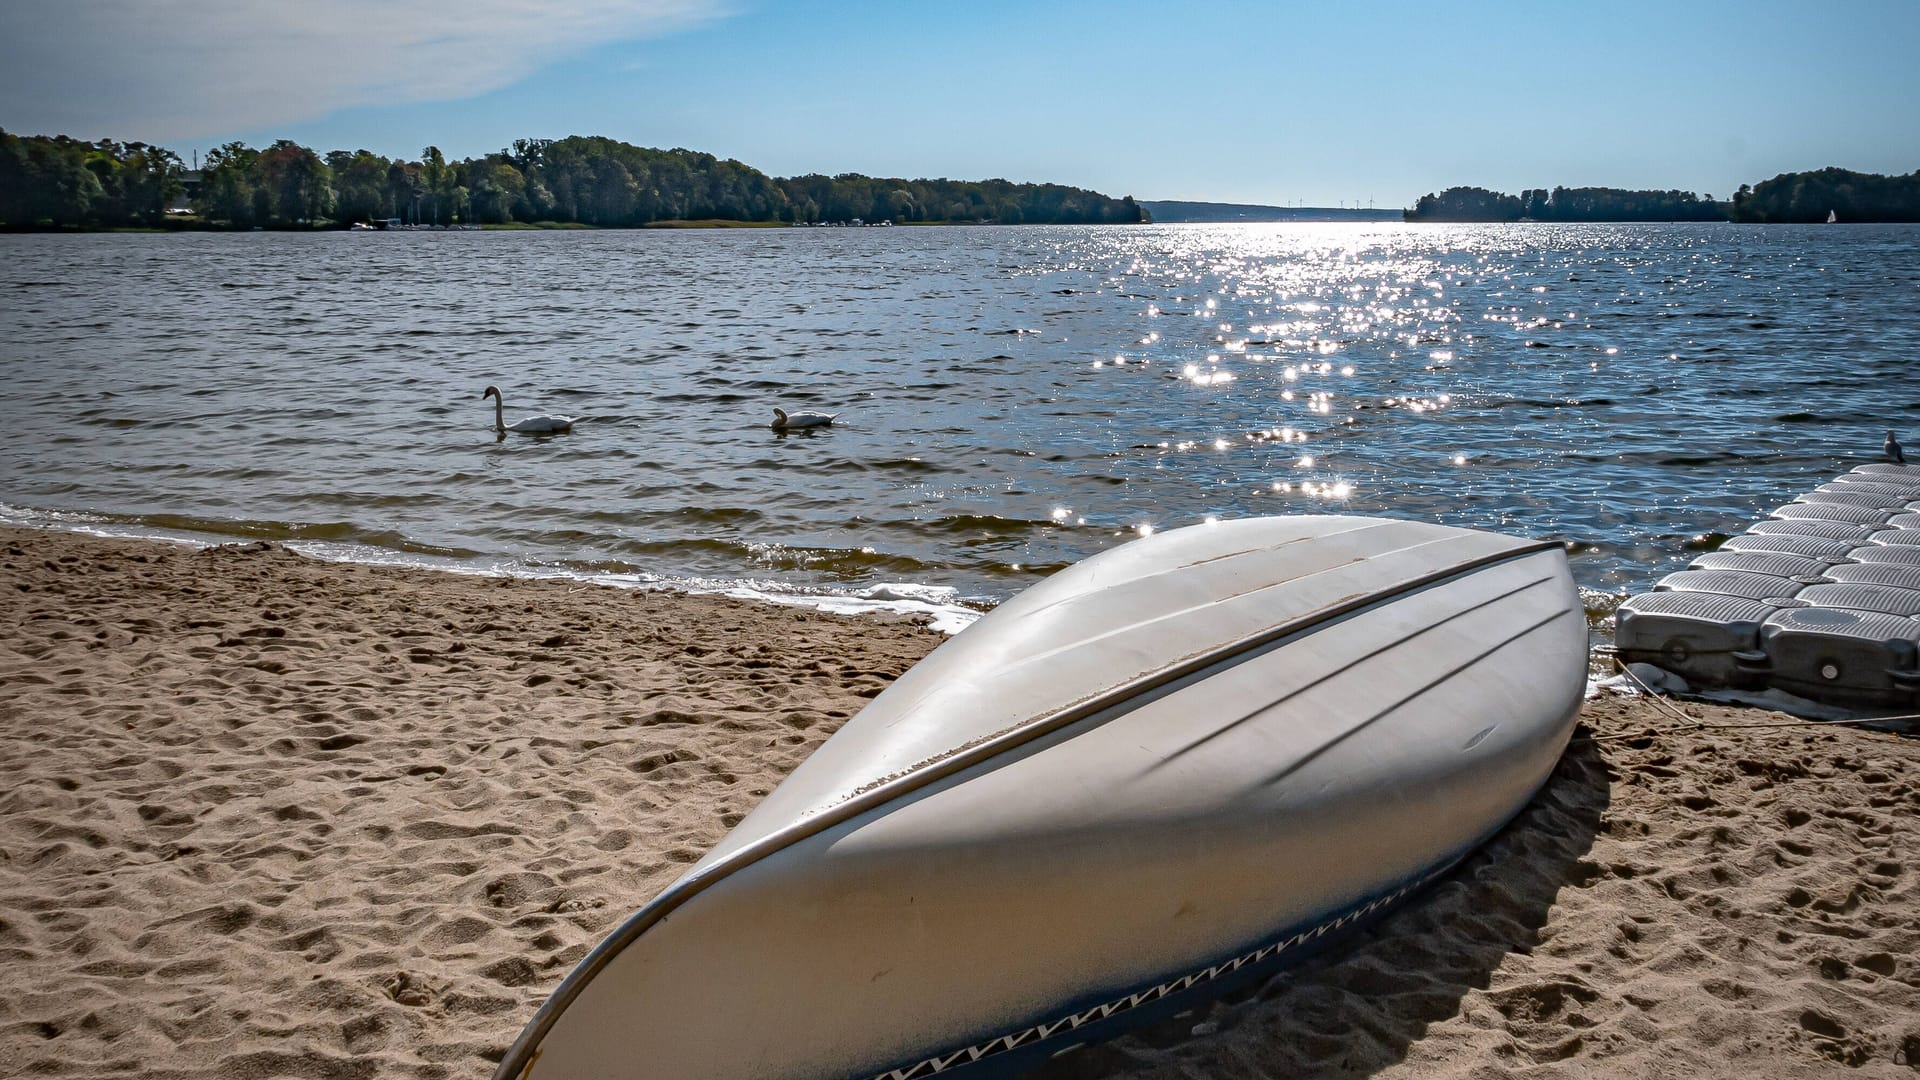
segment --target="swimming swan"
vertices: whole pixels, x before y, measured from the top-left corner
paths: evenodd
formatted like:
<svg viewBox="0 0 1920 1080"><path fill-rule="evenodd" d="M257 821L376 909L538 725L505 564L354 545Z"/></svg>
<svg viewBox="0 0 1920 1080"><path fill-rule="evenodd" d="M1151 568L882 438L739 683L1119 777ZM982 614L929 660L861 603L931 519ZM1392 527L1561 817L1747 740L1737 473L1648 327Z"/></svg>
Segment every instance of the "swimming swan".
<svg viewBox="0 0 1920 1080"><path fill-rule="evenodd" d="M781 431L826 426L833 422L837 414L810 412L797 412L790 415L778 407L774 408L775 418L770 426L773 430Z"/></svg>
<svg viewBox="0 0 1920 1080"><path fill-rule="evenodd" d="M505 424L503 400L497 386L488 385L483 392L483 400L488 397L494 398L496 405L496 431L502 435L511 432L523 434L553 434L570 432L575 422L575 418L555 415L540 415L523 418L510 425Z"/></svg>

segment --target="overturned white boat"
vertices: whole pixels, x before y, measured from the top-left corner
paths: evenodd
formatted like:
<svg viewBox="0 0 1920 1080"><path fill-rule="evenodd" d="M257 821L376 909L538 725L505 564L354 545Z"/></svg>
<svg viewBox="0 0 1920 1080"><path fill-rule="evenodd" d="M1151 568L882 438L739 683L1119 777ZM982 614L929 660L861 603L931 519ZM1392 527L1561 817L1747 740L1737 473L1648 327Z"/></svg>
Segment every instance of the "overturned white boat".
<svg viewBox="0 0 1920 1080"><path fill-rule="evenodd" d="M717 847L586 956L529 1023L496 1074L498 1078L910 1078L1009 1071L1272 970L1390 907L1495 833L1543 783L1567 742L1585 679L1587 625L1560 546L1413 521L1319 516L1239 520L1171 531L1088 558L1009 601L924 659L831 737Z"/></svg>

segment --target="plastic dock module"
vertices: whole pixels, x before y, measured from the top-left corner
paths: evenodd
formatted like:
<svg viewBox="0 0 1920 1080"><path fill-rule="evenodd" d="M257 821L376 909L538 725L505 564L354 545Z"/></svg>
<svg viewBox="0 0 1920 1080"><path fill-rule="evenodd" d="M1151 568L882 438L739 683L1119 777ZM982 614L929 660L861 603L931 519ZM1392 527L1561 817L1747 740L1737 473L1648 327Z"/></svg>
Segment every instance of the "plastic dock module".
<svg viewBox="0 0 1920 1080"><path fill-rule="evenodd" d="M1911 703L1920 689L1920 671L1913 670L1920 651L1920 624L1909 618L1838 609L1808 607L1779 612L1770 617L1761 634L1763 648L1771 662L1768 684L1800 696L1845 705L1872 707Z"/></svg>
<svg viewBox="0 0 1920 1080"><path fill-rule="evenodd" d="M1791 554L1831 561L1847 558L1861 541L1832 540L1803 535L1757 534L1750 533L1732 537L1722 545L1722 551L1761 551Z"/></svg>
<svg viewBox="0 0 1920 1080"><path fill-rule="evenodd" d="M1618 654L1624 662L1644 662L1685 674L1690 679L1710 685L1746 688L1763 684L1767 656L1760 648L1760 634L1765 621L1782 609L1757 601L1702 592L1670 591L1638 595L1627 600L1616 610ZM1630 641L1644 644L1634 646L1623 643Z"/></svg>
<svg viewBox="0 0 1920 1080"><path fill-rule="evenodd" d="M1622 662L1650 662L1704 688L1777 689L1818 701L1862 709L1920 708L1920 465L1877 463L1855 469L1773 511L1768 518L1656 583L1652 592L1630 597L1617 611L1615 641Z"/></svg>
<svg viewBox="0 0 1920 1080"><path fill-rule="evenodd" d="M1869 562L1857 562L1848 564L1828 567L1824 574L1831 580L1837 582L1854 582L1896 586L1908 589L1920 590L1920 566Z"/></svg>
<svg viewBox="0 0 1920 1080"><path fill-rule="evenodd" d="M1840 579L1832 577L1826 573L1834 567L1834 562L1787 554L1762 552L1716 551L1701 556L1693 561L1692 568L1754 573L1787 578L1808 578L1808 584ZM1855 580L1872 580L1879 584L1902 584L1902 582L1867 579Z"/></svg>
<svg viewBox="0 0 1920 1080"><path fill-rule="evenodd" d="M1779 520L1769 519L1755 524L1749 531L1749 535L1757 536L1776 535L1790 535L1842 541L1863 541L1876 530L1870 527L1846 523L1802 520Z"/></svg>
<svg viewBox="0 0 1920 1080"><path fill-rule="evenodd" d="M1860 563L1920 566L1920 547L1908 545L1888 546L1866 545L1854 550L1850 557Z"/></svg>
<svg viewBox="0 0 1920 1080"><path fill-rule="evenodd" d="M1668 575L1655 587L1655 591L1693 591L1740 597L1768 603L1776 607L1812 582L1765 574L1725 570L1689 570Z"/></svg>

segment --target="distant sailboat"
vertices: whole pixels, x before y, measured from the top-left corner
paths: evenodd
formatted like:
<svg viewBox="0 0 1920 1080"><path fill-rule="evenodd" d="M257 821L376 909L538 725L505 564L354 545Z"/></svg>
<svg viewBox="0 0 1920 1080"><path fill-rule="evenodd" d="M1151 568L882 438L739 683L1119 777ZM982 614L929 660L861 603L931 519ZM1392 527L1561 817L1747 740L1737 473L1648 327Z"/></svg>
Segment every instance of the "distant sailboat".
<svg viewBox="0 0 1920 1080"><path fill-rule="evenodd" d="M1825 222L1828 224L1833 224L1838 222L1837 213L1831 209Z"/></svg>

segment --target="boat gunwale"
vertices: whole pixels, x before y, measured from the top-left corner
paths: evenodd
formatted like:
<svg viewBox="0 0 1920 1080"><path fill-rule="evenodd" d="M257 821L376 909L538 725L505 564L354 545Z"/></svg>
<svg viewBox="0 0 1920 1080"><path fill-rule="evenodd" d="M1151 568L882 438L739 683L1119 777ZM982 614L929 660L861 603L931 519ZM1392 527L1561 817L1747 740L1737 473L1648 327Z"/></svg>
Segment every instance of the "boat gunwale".
<svg viewBox="0 0 1920 1080"><path fill-rule="evenodd" d="M1481 556L1400 583L1384 590L1354 597L1234 641L1185 657L1158 670L1123 681L1104 691L887 778L749 844L709 866L676 880L612 931L562 980L509 1048L494 1073L494 1080L524 1080L539 1058L539 1046L564 1012L599 972L648 929L716 882L816 835L954 775L1065 728L1231 660L1313 632L1351 616L1448 583L1483 569L1557 550L1564 556L1565 544L1555 540L1517 541L1515 547Z"/></svg>

